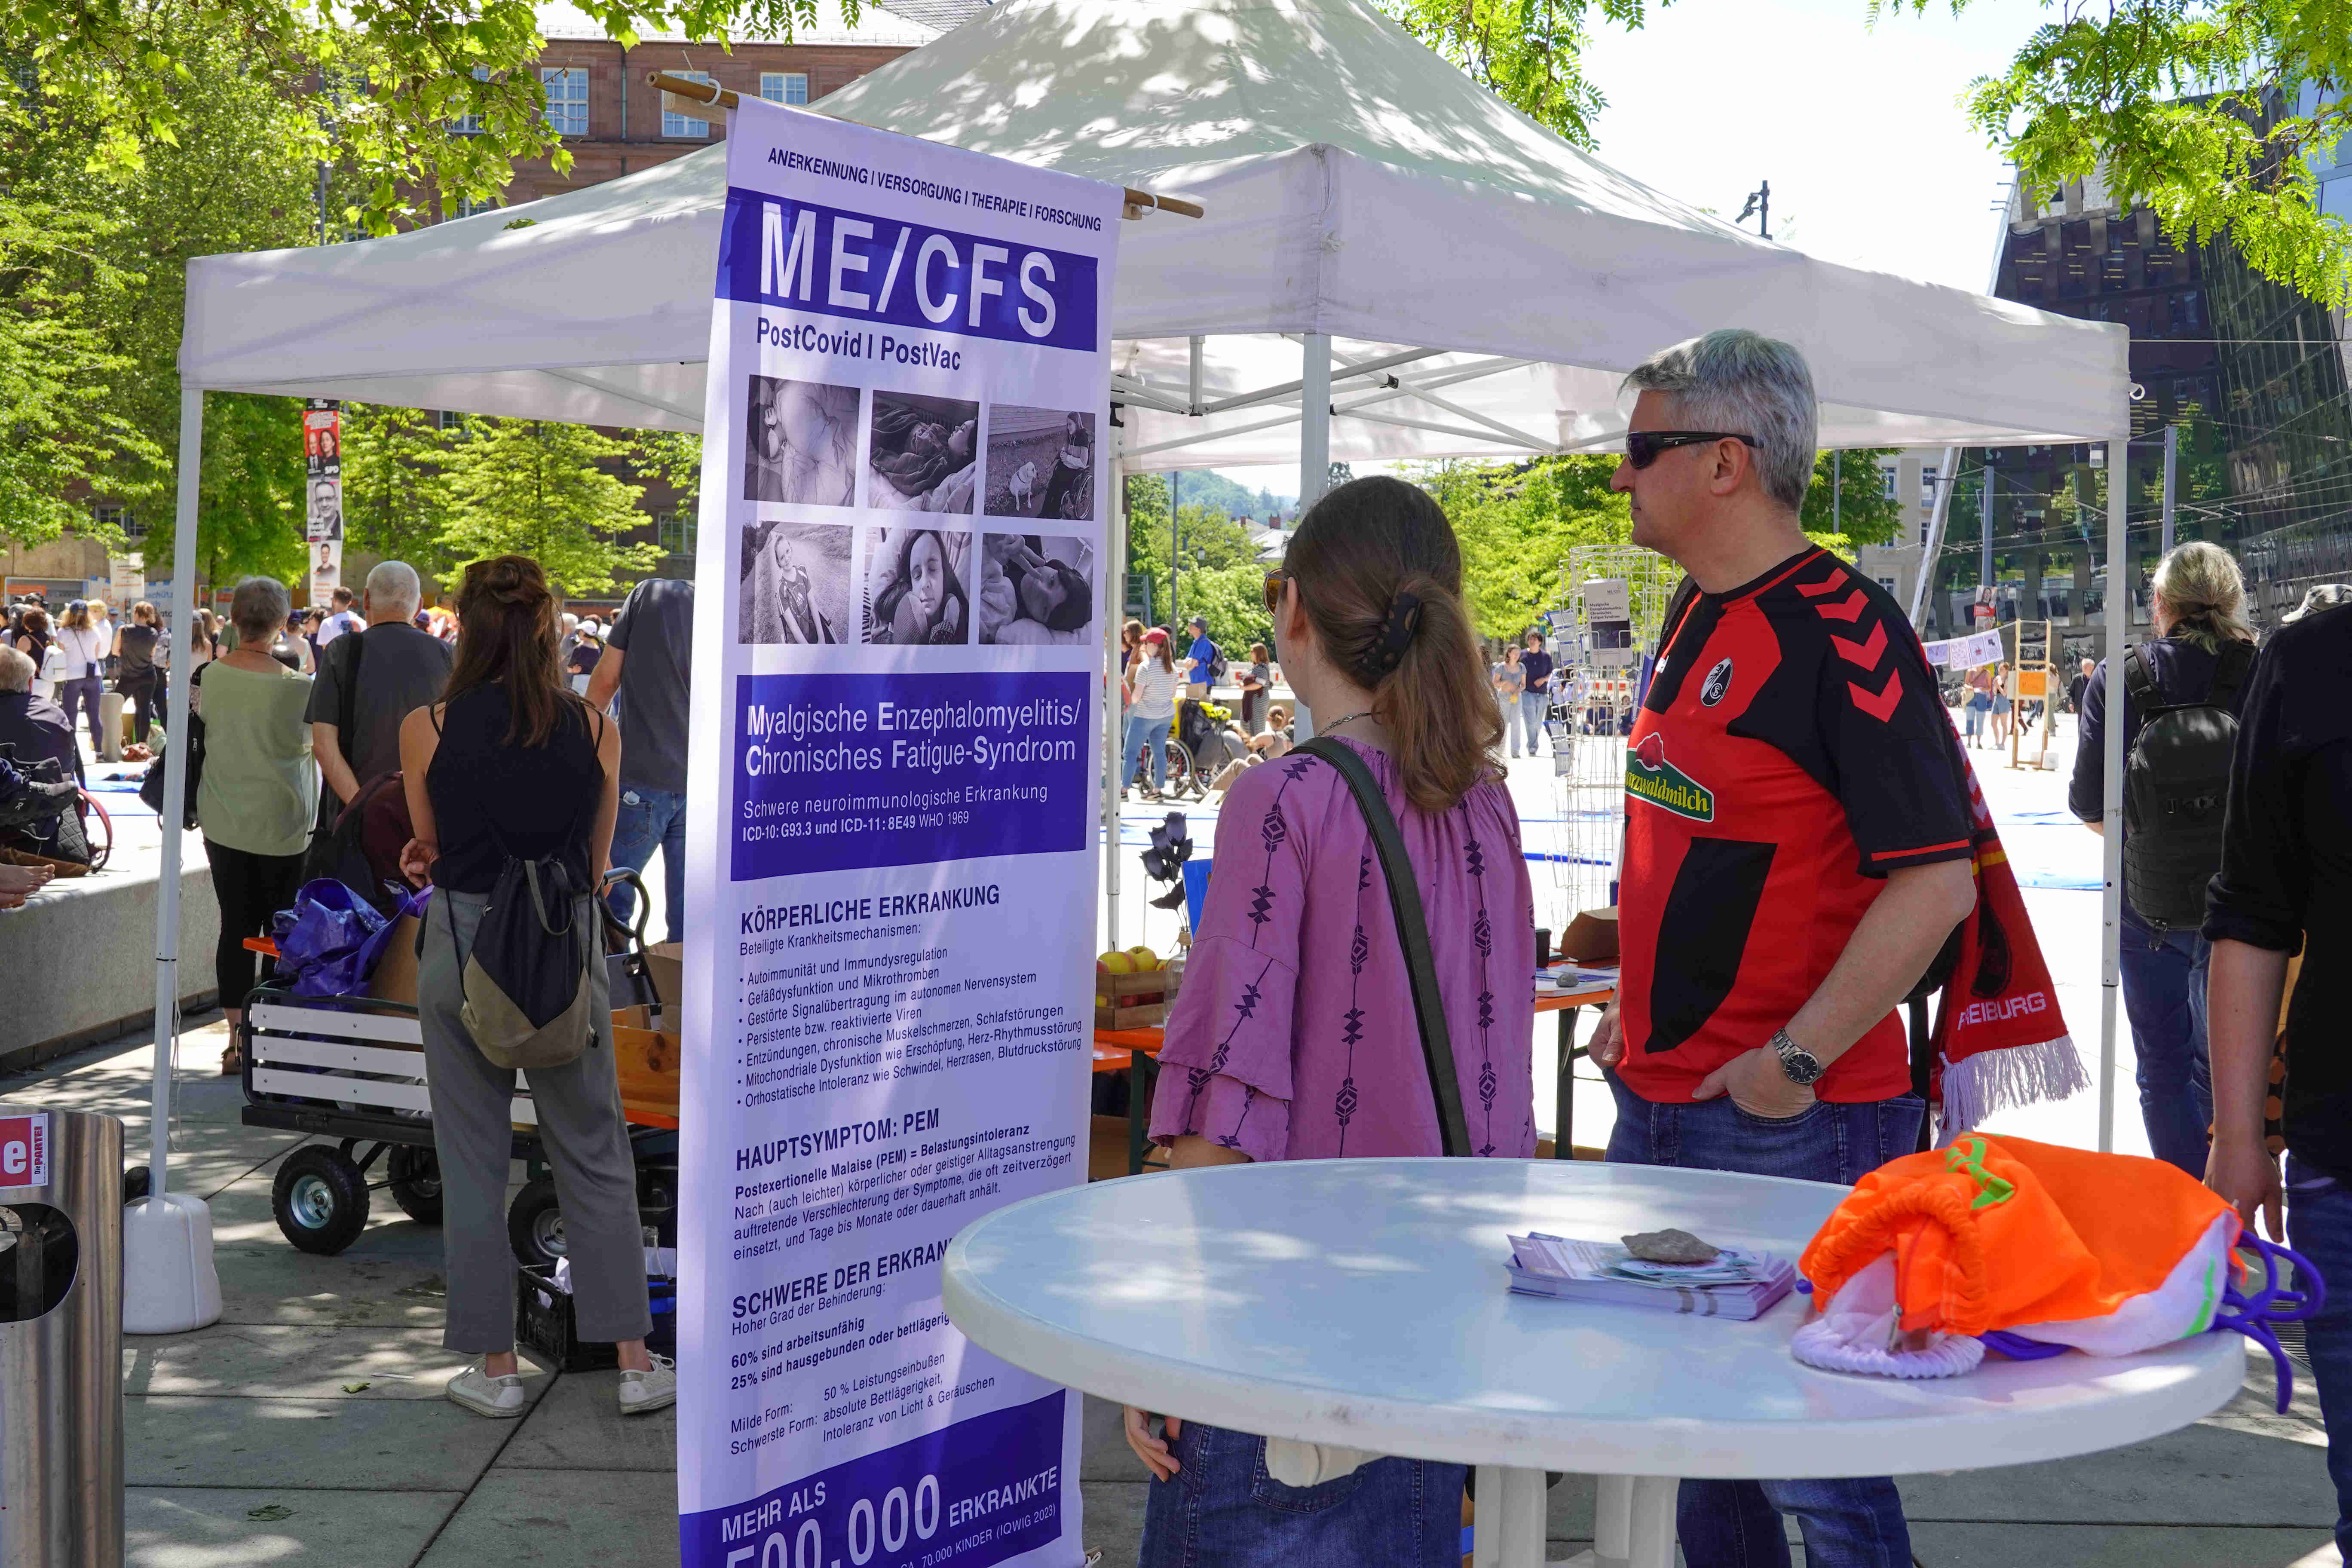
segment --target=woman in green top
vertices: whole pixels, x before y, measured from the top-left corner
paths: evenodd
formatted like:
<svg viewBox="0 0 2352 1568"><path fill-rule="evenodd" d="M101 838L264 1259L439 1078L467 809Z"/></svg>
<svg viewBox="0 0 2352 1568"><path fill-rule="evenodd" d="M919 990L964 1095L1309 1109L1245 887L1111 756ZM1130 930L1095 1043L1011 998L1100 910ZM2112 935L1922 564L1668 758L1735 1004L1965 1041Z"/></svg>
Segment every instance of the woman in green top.
<svg viewBox="0 0 2352 1568"><path fill-rule="evenodd" d="M274 579L255 576L237 584L229 615L237 635L237 649L205 665L197 689L206 737L205 765L195 799L220 914L215 963L220 1002L234 1030L254 983L256 954L243 947L244 938L268 934L272 915L293 903L317 804L318 783L306 710L312 681L273 658L269 649L290 608L288 590ZM223 1058L223 1072L236 1072L241 1065L234 1047Z"/></svg>

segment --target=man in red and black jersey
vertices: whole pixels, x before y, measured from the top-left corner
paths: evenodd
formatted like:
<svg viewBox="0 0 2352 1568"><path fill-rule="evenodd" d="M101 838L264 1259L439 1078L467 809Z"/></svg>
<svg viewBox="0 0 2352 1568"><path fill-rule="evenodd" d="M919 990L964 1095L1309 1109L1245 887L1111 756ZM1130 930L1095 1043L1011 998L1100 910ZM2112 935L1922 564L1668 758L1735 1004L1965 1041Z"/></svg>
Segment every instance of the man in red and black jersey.
<svg viewBox="0 0 2352 1568"><path fill-rule="evenodd" d="M1633 542L1670 556L1686 571L1629 745L1620 910L1621 986L1592 1043L1619 1103L1608 1159L1850 1183L1913 1148L1926 1107L1912 1093L1906 1032L1895 1009L1974 904L1969 783L1917 637L1889 595L1803 538L1797 515L1815 465L1816 412L1810 374L1797 350L1750 332L1723 330L1661 352L1626 378L1639 393L1614 488L1631 495ZM1897 1568L1911 1562L1900 1500L1890 1479L1682 1483L1679 1540L1692 1568L1785 1563L1780 1514L1796 1515L1815 1568Z"/></svg>

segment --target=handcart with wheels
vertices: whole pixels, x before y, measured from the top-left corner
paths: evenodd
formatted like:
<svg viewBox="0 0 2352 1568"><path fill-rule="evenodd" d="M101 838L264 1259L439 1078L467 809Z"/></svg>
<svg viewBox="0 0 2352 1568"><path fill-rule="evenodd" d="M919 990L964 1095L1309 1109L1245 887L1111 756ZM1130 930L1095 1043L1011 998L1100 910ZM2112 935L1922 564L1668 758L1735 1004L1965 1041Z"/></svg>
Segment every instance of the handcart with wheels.
<svg viewBox="0 0 2352 1568"><path fill-rule="evenodd" d="M373 1192L383 1190L414 1220L432 1226L441 1219L441 1192L420 1026L415 1005L366 996L308 997L270 984L253 991L236 1036L243 1056L244 1124L307 1133L320 1141L296 1147L280 1164L272 1191L272 1213L288 1241L303 1251L329 1257L345 1250L367 1225ZM637 887L638 928L625 952L613 954L615 1058L643 1216L667 1245L673 1244L677 1184L678 1063L676 1036L653 1027L660 1004L644 960L642 925L648 900ZM515 1158L526 1163L527 1183L509 1205L509 1237L519 1263L550 1266L564 1254L562 1217L526 1081L519 1083L511 1106Z"/></svg>

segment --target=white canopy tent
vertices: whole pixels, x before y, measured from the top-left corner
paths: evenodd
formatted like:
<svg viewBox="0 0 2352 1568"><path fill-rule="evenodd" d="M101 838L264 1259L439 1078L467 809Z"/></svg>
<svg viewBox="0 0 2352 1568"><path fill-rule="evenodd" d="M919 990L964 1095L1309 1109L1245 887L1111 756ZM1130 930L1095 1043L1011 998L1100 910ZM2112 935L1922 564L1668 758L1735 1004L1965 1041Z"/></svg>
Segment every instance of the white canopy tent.
<svg viewBox="0 0 2352 1568"><path fill-rule="evenodd" d="M830 96L817 110L887 130L1199 201L1204 220L1150 215L1122 231L1113 322L1129 468L1299 461L1302 503L1319 492L1329 458L1516 458L1607 447L1623 432L1619 377L1655 348L1723 324L1744 325L1795 342L1809 355L1821 396L1824 446L1990 445L2122 439L2128 427L2127 332L1937 286L1830 264L1766 243L1629 179L1528 121L1416 44L1362 0L1013 0ZM698 428L725 158L717 147L604 184L386 238L320 248L200 258L188 273L177 581L194 581L195 452L204 389L264 392L668 430ZM159 910L157 1128L163 1127L176 942L177 823L166 821L165 891ZM2120 840L2109 836L2104 1126L2110 1121ZM2110 560L2121 559L2124 497L2110 505ZM188 702L184 669L171 692L175 728ZM182 647L194 595L173 599Z"/></svg>

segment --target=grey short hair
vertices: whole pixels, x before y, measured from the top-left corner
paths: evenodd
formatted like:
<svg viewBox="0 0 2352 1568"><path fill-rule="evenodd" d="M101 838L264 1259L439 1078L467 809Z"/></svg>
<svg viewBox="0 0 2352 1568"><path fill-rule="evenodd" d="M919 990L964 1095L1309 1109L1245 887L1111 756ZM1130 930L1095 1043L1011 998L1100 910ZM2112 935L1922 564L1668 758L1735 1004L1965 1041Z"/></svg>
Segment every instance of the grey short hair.
<svg viewBox="0 0 2352 1568"><path fill-rule="evenodd" d="M37 672L33 660L20 650L11 647L0 647L0 691L14 693L27 691Z"/></svg>
<svg viewBox="0 0 2352 1568"><path fill-rule="evenodd" d="M1622 388L1664 393L1672 398L1675 421L1682 427L1744 435L1756 440L1756 467L1767 495L1791 510L1800 510L1814 472L1818 443L1817 402L1809 366L1796 347L1747 330L1723 328L1674 345L1651 355L1624 377Z"/></svg>
<svg viewBox="0 0 2352 1568"><path fill-rule="evenodd" d="M419 606L422 594L421 580L414 567L395 559L379 563L365 578L364 591L379 613L394 607L404 609L407 618L412 618Z"/></svg>
<svg viewBox="0 0 2352 1568"><path fill-rule="evenodd" d="M273 642L291 613L290 596L285 584L266 575L245 578L234 589L229 614L240 644Z"/></svg>

